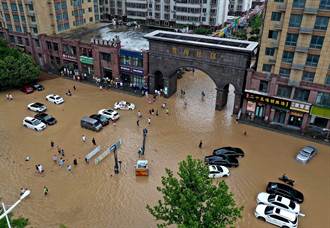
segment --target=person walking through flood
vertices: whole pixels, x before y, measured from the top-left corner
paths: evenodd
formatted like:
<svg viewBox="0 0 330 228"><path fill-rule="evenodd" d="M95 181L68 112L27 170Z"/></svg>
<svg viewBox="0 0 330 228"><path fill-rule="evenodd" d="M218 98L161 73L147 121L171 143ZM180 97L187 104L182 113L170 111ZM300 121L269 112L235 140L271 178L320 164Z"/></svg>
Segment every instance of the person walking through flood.
<svg viewBox="0 0 330 228"><path fill-rule="evenodd" d="M139 123L139 120L138 119L136 123L138 127L139 125L140 127Z"/></svg>
<svg viewBox="0 0 330 228"><path fill-rule="evenodd" d="M151 118L149 116L148 121L149 126L151 123Z"/></svg>
<svg viewBox="0 0 330 228"><path fill-rule="evenodd" d="M76 167L78 165L76 157L73 161L73 163Z"/></svg>
<svg viewBox="0 0 330 228"><path fill-rule="evenodd" d="M71 165L67 165L67 171L71 172L72 170L72 166Z"/></svg>
<svg viewBox="0 0 330 228"><path fill-rule="evenodd" d="M82 142L86 142L86 136L84 135L82 135Z"/></svg>
<svg viewBox="0 0 330 228"><path fill-rule="evenodd" d="M201 93L202 98L201 96L202 100L203 102L205 97L205 92L203 90Z"/></svg>
<svg viewBox="0 0 330 228"><path fill-rule="evenodd" d="M50 142L51 148L54 148L54 144L55 145L53 141Z"/></svg>
<svg viewBox="0 0 330 228"><path fill-rule="evenodd" d="M94 137L93 136L92 141L93 145L96 146L96 142Z"/></svg>
<svg viewBox="0 0 330 228"><path fill-rule="evenodd" d="M141 115L140 109L137 114L138 119L139 118L142 118L142 113Z"/></svg>
<svg viewBox="0 0 330 228"><path fill-rule="evenodd" d="M45 185L43 188L43 192L46 197L48 194L48 189Z"/></svg>
<svg viewBox="0 0 330 228"><path fill-rule="evenodd" d="M201 139L198 147L201 149L203 144L203 143Z"/></svg>

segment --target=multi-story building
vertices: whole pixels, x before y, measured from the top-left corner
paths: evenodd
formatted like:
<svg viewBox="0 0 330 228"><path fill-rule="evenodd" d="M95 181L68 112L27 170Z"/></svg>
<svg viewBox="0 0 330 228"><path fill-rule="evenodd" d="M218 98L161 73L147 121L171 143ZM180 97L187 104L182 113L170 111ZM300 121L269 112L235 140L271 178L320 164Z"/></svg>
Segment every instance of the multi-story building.
<svg viewBox="0 0 330 228"><path fill-rule="evenodd" d="M229 7L229 14L241 14L246 12L250 10L252 6L252 0L230 0Z"/></svg>
<svg viewBox="0 0 330 228"><path fill-rule="evenodd" d="M90 23L94 23L99 20L99 11L98 0L19 0L2 0L0 6L1 27L8 29L8 31L12 31L20 33L30 33L35 35L40 34L55 34L82 26Z"/></svg>
<svg viewBox="0 0 330 228"><path fill-rule="evenodd" d="M257 68L255 73L252 69L248 74L246 82L246 93L242 113L247 115L251 119L256 119L268 123L305 131L312 129L330 129L330 28L329 24L330 12L330 0L269 0L267 3L264 21L261 44Z"/></svg>
<svg viewBox="0 0 330 228"><path fill-rule="evenodd" d="M130 20L138 20L147 23L162 25L171 25L175 24L192 25L201 25L218 26L224 23L227 19L229 0L128 0L124 1L120 0L102 0L100 3L100 11L102 15L101 18L118 17L126 17Z"/></svg>

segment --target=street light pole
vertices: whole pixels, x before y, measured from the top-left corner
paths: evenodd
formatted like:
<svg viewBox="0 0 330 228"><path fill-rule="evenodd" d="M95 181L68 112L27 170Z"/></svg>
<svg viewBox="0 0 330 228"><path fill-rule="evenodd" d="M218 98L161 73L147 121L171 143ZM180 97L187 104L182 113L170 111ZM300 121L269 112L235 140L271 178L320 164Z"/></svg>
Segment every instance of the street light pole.
<svg viewBox="0 0 330 228"><path fill-rule="evenodd" d="M143 131L143 143L141 153L141 155L144 155L145 149L146 137L148 132L147 128L144 128Z"/></svg>
<svg viewBox="0 0 330 228"><path fill-rule="evenodd" d="M114 170L115 174L119 174L119 168L117 154L117 147L115 144L114 149L114 153L115 163Z"/></svg>

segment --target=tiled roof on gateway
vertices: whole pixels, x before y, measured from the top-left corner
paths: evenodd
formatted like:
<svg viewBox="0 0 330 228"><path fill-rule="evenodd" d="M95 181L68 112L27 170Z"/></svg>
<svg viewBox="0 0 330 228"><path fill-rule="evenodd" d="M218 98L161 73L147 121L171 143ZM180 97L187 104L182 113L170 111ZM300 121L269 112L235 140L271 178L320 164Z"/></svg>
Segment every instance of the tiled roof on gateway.
<svg viewBox="0 0 330 228"><path fill-rule="evenodd" d="M151 40L159 40L170 41L179 43L183 43L203 46L215 48L235 50L239 51L248 52L253 52L258 46L257 42L248 41L244 40L240 40L221 38L207 36L191 34L178 33L174 32L162 31L158 30L147 34L144 37Z"/></svg>

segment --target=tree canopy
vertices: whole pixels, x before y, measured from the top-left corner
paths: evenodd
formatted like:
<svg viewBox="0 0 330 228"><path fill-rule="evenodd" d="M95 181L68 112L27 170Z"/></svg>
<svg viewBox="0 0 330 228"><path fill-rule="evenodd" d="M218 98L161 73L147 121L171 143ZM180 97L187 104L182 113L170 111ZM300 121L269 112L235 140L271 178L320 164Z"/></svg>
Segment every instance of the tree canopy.
<svg viewBox="0 0 330 228"><path fill-rule="evenodd" d="M186 160L180 162L178 174L179 178L176 178L171 170L166 169L166 176L162 176L162 187L157 187L157 190L162 193L163 199L158 201L157 205L153 206L147 205L147 209L158 221L162 221L157 227L165 227L169 225L175 224L179 227L192 227L196 228L213 227L225 228L229 225L234 225L237 219L241 217L242 207L237 207L234 198L227 185L223 180L216 185L213 184L211 179L208 178L208 167L203 164L200 160L195 160L189 155Z"/></svg>
<svg viewBox="0 0 330 228"><path fill-rule="evenodd" d="M0 39L0 90L20 87L24 85L36 80L40 74L40 70L38 66L34 62L31 56L21 52L18 50L13 48L9 48L6 42Z"/></svg>

